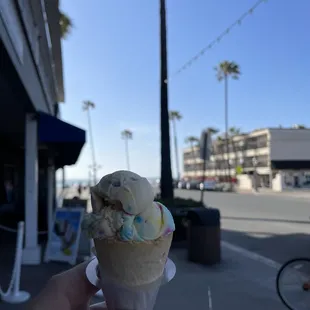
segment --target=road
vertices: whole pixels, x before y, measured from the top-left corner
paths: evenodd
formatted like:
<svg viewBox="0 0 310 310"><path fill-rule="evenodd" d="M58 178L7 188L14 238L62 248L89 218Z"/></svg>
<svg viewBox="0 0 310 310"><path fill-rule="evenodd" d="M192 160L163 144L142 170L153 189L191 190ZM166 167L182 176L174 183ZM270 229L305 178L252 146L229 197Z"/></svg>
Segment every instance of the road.
<svg viewBox="0 0 310 310"><path fill-rule="evenodd" d="M252 194L220 193L205 192L205 204L211 207L217 208L221 211L222 240L246 249L266 257L280 263L282 263L293 257L300 256L310 257L310 201L303 199L289 197L256 195ZM198 200L200 199L200 191L175 190L176 196Z"/></svg>

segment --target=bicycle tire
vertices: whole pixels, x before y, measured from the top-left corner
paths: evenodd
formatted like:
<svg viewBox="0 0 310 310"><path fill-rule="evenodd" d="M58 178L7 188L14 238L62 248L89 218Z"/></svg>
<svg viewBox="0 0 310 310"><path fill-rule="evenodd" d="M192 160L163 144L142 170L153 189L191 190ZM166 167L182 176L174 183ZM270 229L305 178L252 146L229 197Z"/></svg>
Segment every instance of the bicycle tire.
<svg viewBox="0 0 310 310"><path fill-rule="evenodd" d="M281 276L287 267L292 264L298 262L303 263L307 262L310 266L310 258L307 258L302 257L298 258L295 258L291 259L284 263L278 271L276 279L276 290L279 297L282 302L288 309L293 310L299 310L294 308L290 305L288 303L283 295L281 291L280 280L281 282Z"/></svg>

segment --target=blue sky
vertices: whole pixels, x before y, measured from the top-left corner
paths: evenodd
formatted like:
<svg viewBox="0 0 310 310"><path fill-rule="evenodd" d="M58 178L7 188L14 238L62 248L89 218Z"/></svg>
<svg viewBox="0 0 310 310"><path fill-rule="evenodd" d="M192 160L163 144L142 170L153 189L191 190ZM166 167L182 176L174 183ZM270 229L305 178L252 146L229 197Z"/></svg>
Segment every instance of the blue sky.
<svg viewBox="0 0 310 310"><path fill-rule="evenodd" d="M96 103L96 109L92 111L93 127L97 161L102 166L99 176L126 167L124 142L119 133L124 129L133 130L133 140L129 142L131 170L148 177L158 176L160 167L159 122L159 13L158 0L73 0L62 0L62 8L72 19L75 24L71 34L63 43L64 70L66 102L61 106L62 119L87 130L86 114L82 112L81 103L87 99ZM187 135L199 136L202 128L212 126L224 130L224 87L216 79L213 67L223 60L233 60L240 65L242 75L238 81L231 81L229 85L229 123L246 131L259 127L300 124L310 125L310 42L309 37L310 21L309 16L310 0L285 1L281 0L270 0L261 5L239 26L232 31L188 69L172 79L169 85L169 108L181 112L183 119L177 124L180 156ZM215 38L254 4L255 0L167 0L168 45L169 73L173 73L200 50ZM87 178L90 161L90 147L86 144L76 166L67 168L67 178ZM172 156L172 167L175 174L174 150Z"/></svg>

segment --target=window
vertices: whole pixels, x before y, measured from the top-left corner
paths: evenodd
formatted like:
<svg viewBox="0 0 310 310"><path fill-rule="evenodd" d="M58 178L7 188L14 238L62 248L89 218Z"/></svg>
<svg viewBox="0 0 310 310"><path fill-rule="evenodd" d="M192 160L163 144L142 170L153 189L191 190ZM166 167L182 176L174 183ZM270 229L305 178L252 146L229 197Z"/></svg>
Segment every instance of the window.
<svg viewBox="0 0 310 310"><path fill-rule="evenodd" d="M268 143L267 134L266 134L255 137L250 137L246 139L246 145L245 149L253 149L267 147L267 141Z"/></svg>

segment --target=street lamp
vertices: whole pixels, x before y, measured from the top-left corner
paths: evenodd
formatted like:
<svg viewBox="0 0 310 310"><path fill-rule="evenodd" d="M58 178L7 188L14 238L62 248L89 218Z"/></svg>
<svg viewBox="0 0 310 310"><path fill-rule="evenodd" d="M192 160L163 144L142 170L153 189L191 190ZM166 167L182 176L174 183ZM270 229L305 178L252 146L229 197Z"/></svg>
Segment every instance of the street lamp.
<svg viewBox="0 0 310 310"><path fill-rule="evenodd" d="M253 165L254 169L253 175L254 185L254 190L256 191L258 190L257 181L257 172L256 168L257 170L258 161L256 157L253 157L252 160Z"/></svg>

